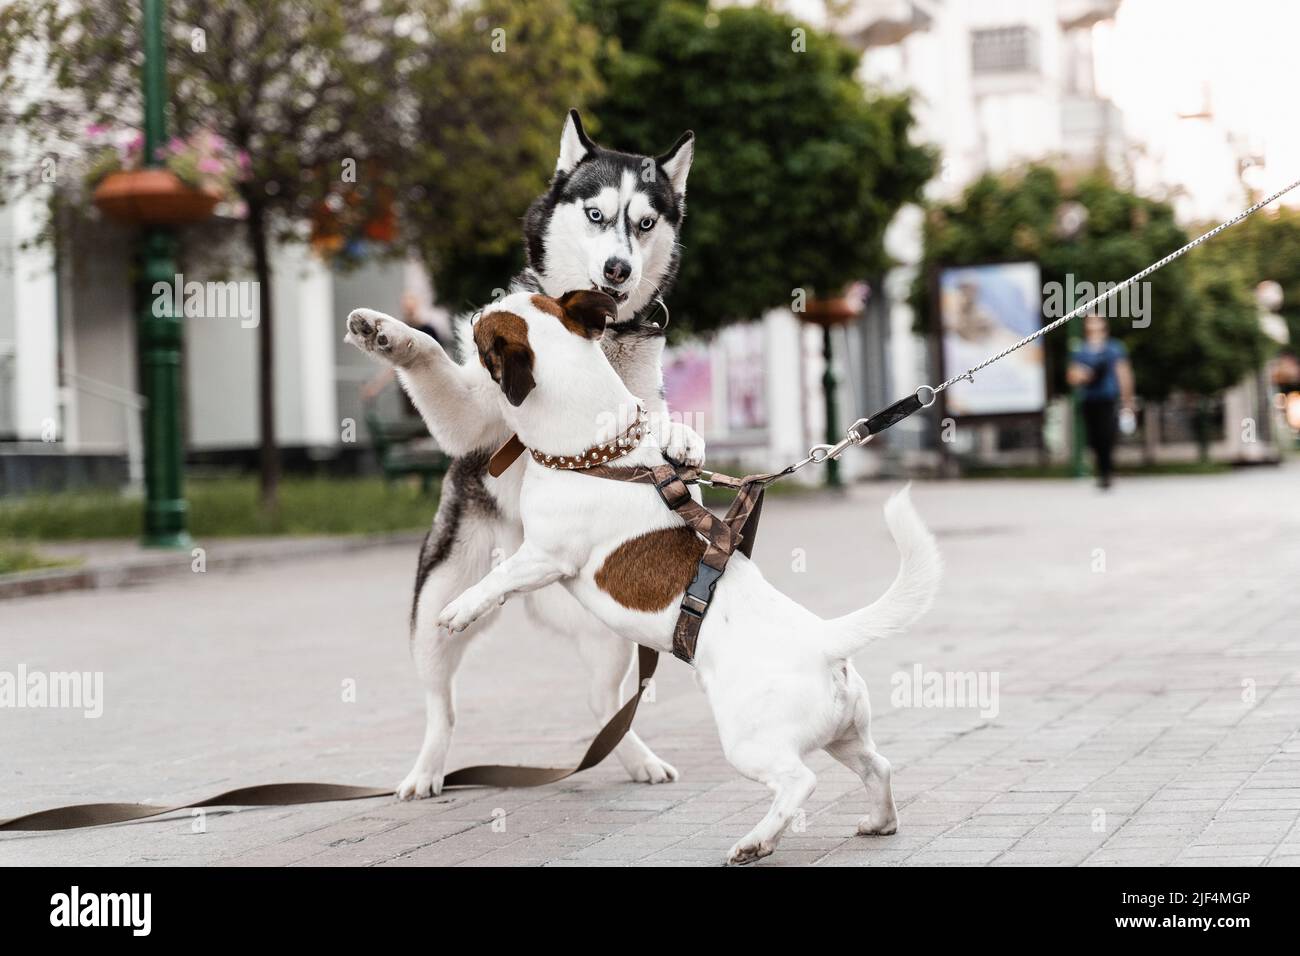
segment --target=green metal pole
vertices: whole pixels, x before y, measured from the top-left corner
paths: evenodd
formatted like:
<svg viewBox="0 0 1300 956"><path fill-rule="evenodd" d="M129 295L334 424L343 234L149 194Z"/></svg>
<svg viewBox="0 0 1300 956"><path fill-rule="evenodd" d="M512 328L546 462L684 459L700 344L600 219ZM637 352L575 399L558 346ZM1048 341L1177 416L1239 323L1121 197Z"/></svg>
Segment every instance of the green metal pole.
<svg viewBox="0 0 1300 956"><path fill-rule="evenodd" d="M182 327L175 303L160 316L155 314L155 283L174 283L176 238L170 229L147 225L140 238L136 301L138 319L140 379L145 401L145 504L143 544L150 547L187 548L192 542L187 531L188 506L183 494L183 450L181 412L181 359ZM165 141L166 69L163 32L164 0L143 0L143 28L144 160L147 165L161 165L155 154Z"/></svg>
<svg viewBox="0 0 1300 956"><path fill-rule="evenodd" d="M831 326L826 324L823 328L823 352L825 369L822 380L825 400L826 435L825 442L833 445L840 440L836 394L837 381L834 375ZM843 487L838 459L831 459L826 462L826 487L836 488Z"/></svg>

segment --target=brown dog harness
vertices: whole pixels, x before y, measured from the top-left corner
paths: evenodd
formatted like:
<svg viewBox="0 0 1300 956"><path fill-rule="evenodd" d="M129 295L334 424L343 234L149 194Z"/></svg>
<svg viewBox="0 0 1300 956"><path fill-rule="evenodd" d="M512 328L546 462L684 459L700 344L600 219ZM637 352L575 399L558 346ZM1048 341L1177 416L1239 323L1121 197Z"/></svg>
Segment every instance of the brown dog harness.
<svg viewBox="0 0 1300 956"><path fill-rule="evenodd" d="M683 597L673 635L673 655L689 664L693 664L701 626L713 598L715 588L732 554L738 551L750 558L760 517L765 485L779 476L774 474L753 475L738 479L714 472L703 480L698 469L665 465L623 467L601 464L572 470L595 477L653 485L666 506L706 541L706 547ZM737 495L724 517L719 518L691 497L688 483L702 481L715 486L736 489Z"/></svg>
<svg viewBox="0 0 1300 956"><path fill-rule="evenodd" d="M525 450L542 467L615 480L653 485L666 506L706 541L706 547L683 597L673 636L673 653L678 659L693 665L700 630L712 600L716 585L733 553L738 551L750 558L761 510L765 485L793 471L788 468L780 472L738 478L688 467L679 468L669 463L656 466L615 466L607 462L624 456L638 446L646 431L646 413L640 406L635 420L617 437L573 455L548 455L535 449L529 449L514 435L489 459L489 474L498 478ZM733 489L738 493L725 516L720 519L692 498L687 484L697 482Z"/></svg>

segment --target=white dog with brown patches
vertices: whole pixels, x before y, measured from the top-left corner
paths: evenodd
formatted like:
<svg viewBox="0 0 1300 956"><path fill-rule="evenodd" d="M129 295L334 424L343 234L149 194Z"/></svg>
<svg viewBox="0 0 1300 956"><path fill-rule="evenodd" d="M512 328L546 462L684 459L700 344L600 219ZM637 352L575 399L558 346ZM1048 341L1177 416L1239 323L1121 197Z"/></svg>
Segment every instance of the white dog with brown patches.
<svg viewBox="0 0 1300 956"><path fill-rule="evenodd" d="M702 625L695 662L697 677L712 707L726 757L743 775L767 785L775 794L769 813L730 850L729 863L746 863L770 854L791 819L813 790L817 780L803 759L821 747L861 777L871 806L857 828L860 834L889 834L898 827L888 761L876 751L869 729L870 714L866 686L847 658L879 637L899 631L929 607L941 576L937 547L903 491L885 505L886 522L902 556L899 573L887 592L872 605L834 620L821 619L772 587L744 554L733 555ZM558 581L599 620L629 640L669 653L681 598L703 550L703 542L666 508L653 486L595 478L545 466L528 456L519 498L525 540L516 552L444 608L437 621L456 632L511 597ZM598 291L575 291L556 300L528 293L511 294L484 312L473 332L481 363L499 387L502 414L527 448L555 458L570 458L627 434L639 417L638 402L611 367L597 342L617 309L613 300ZM665 459L651 433L613 462L619 466L659 466Z"/></svg>

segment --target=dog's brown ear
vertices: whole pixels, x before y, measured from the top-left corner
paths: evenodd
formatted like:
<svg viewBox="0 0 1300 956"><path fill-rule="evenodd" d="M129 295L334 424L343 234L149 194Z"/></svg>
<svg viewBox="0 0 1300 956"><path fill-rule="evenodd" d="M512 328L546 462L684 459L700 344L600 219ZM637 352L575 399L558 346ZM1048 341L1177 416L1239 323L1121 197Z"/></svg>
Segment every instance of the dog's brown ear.
<svg viewBox="0 0 1300 956"><path fill-rule="evenodd" d="M534 356L530 347L514 345L507 343L501 352L501 373L499 384L511 405L519 407L536 385L533 375L533 364Z"/></svg>
<svg viewBox="0 0 1300 956"><path fill-rule="evenodd" d="M480 347L480 359L511 404L517 407L522 403L535 386L535 381L532 373L534 356L530 346L512 341L498 334L492 338L486 349Z"/></svg>
<svg viewBox="0 0 1300 956"><path fill-rule="evenodd" d="M564 313L566 326L593 340L601 338L608 323L615 321L617 317L617 304L609 294L595 290L575 290L566 293L559 298L558 302Z"/></svg>
<svg viewBox="0 0 1300 956"><path fill-rule="evenodd" d="M533 375L534 354L528 342L526 324L519 316L506 312L493 312L481 318L474 331L474 338L481 362L513 406L519 406L536 385Z"/></svg>

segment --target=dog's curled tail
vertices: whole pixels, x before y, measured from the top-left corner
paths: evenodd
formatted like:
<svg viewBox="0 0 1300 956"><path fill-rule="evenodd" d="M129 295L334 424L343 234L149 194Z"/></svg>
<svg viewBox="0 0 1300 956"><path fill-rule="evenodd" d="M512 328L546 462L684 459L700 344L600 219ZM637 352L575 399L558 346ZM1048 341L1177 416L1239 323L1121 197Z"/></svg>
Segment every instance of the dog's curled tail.
<svg viewBox="0 0 1300 956"><path fill-rule="evenodd" d="M886 524L900 552L899 570L889 589L869 606L827 622L826 653L835 660L849 657L873 641L900 631L919 617L932 605L942 574L942 561L933 536L912 505L909 484L890 498L884 506Z"/></svg>

